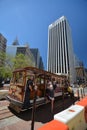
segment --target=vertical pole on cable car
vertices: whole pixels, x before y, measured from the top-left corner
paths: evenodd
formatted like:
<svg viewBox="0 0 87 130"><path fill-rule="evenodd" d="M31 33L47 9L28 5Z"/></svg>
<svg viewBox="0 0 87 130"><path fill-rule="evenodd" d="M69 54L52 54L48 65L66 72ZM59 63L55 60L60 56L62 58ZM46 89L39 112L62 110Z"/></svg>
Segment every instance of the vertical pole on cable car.
<svg viewBox="0 0 87 130"><path fill-rule="evenodd" d="M62 94L63 106L63 111L64 109L64 87L62 87Z"/></svg>
<svg viewBox="0 0 87 130"><path fill-rule="evenodd" d="M83 91L81 87L81 98L83 98Z"/></svg>
<svg viewBox="0 0 87 130"><path fill-rule="evenodd" d="M35 89L35 92L33 102L32 115L32 116L31 129L32 130L34 130L34 126L35 118L35 114L36 102L37 93L37 89Z"/></svg>
<svg viewBox="0 0 87 130"><path fill-rule="evenodd" d="M78 87L77 90L78 100L80 100L79 89Z"/></svg>
<svg viewBox="0 0 87 130"><path fill-rule="evenodd" d="M85 96L84 86L83 89L83 95Z"/></svg>
<svg viewBox="0 0 87 130"><path fill-rule="evenodd" d="M63 79L61 79L62 91L62 95L63 107L63 111L64 109L64 84Z"/></svg>
<svg viewBox="0 0 87 130"><path fill-rule="evenodd" d="M74 91L72 91L72 93L73 105L75 104L75 100Z"/></svg>

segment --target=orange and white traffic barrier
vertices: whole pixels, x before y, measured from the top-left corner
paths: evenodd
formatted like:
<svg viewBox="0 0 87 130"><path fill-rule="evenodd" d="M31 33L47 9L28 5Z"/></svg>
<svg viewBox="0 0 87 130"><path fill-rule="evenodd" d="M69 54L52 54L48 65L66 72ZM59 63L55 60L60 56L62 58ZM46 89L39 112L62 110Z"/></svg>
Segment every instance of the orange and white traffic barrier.
<svg viewBox="0 0 87 130"><path fill-rule="evenodd" d="M77 102L75 103L77 104L73 105L70 107L61 112L58 112L60 113L54 115L54 120L51 121L47 123L37 130L86 130L87 128L87 97L84 97L84 98Z"/></svg>
<svg viewBox="0 0 87 130"><path fill-rule="evenodd" d="M87 124L87 97L86 97L84 98L75 104L85 107L84 108L84 117Z"/></svg>
<svg viewBox="0 0 87 130"><path fill-rule="evenodd" d="M79 105L74 105L65 110L59 113L54 115L54 120L57 120L62 122L66 124L69 128L69 130L85 130L86 129L86 125L84 117L84 107Z"/></svg>
<svg viewBox="0 0 87 130"><path fill-rule="evenodd" d="M53 120L49 122L44 125L40 128L37 130L69 130L69 127L65 124L57 120Z"/></svg>

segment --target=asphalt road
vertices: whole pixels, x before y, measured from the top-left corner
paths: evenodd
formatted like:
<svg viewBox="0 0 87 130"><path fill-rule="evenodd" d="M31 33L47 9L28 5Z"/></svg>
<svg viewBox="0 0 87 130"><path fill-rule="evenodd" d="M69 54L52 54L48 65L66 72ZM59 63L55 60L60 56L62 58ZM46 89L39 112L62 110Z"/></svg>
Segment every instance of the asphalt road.
<svg viewBox="0 0 87 130"><path fill-rule="evenodd" d="M54 115L55 114L56 114L61 111L67 108L73 104L76 100L79 100L75 97L74 99L69 98L71 97L66 97L63 101L62 97L58 97L57 99L56 97L54 104L54 109L52 113L51 110L51 106L50 102L47 104L45 104L36 108L35 113L35 121L38 122L46 123L52 120ZM27 110L19 113L16 113L13 109L9 108L11 112L19 118L21 118L23 120L28 121L32 120L32 109Z"/></svg>
<svg viewBox="0 0 87 130"><path fill-rule="evenodd" d="M59 98L55 98L54 107L54 109L52 113L51 110L51 105L50 101L48 104L45 104L36 108L35 113L35 117L34 122L35 120L35 124L34 126L35 130L37 130L37 128L41 127L43 124L48 122L52 120L53 120L54 116L54 114L56 114L61 111L67 108L73 104L75 104L73 103L79 99L75 97L76 98L72 99L70 97L66 97L65 96L64 101L62 97L57 97ZM27 110L19 113L16 112L12 109L8 107L7 108L9 109L13 116L12 117L1 120L0 121L0 130L5 130L7 127L9 130L13 130L11 129L16 130L14 129L19 130L19 127L22 130L27 129L25 130L31 129L32 123L31 124L32 120L32 109ZM2 100L1 102L0 100L0 104L1 108L9 105L9 102L4 100Z"/></svg>

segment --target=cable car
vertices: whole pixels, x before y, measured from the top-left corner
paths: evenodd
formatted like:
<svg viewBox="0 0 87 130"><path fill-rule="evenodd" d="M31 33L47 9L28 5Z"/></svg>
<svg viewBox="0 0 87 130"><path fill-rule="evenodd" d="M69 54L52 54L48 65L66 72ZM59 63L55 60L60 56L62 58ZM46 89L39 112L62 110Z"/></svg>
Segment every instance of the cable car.
<svg viewBox="0 0 87 130"><path fill-rule="evenodd" d="M17 69L14 71L13 72L13 76L10 82L9 95L8 93L7 99L10 103L10 107L11 107L18 112L22 111L23 109L24 111L23 105L24 107L24 103L26 92L26 87L27 81L32 75L33 79L33 83L35 84L35 86L33 85L33 89L30 93L29 100L28 98L27 96L27 100L31 101L30 102L30 104L28 108L26 109L32 108L33 104L33 102L35 95L35 89L34 87L37 86L36 100L36 104L38 105L42 105L42 104L46 103L46 87L47 81L49 78L52 82L54 78L57 82L57 86L54 91L54 95L55 97L60 96L62 96L62 88L64 88L63 85L64 87L64 82L67 78L67 76L63 75L59 75L52 73L49 72L44 70L39 69L35 67L24 67L26 68Z"/></svg>

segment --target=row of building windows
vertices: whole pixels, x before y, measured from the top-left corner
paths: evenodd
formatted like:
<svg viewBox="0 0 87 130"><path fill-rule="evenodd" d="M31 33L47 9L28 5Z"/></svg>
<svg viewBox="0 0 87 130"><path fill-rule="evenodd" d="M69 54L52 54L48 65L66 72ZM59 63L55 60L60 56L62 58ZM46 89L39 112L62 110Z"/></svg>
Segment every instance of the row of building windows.
<svg viewBox="0 0 87 130"><path fill-rule="evenodd" d="M67 27L66 22L65 20L63 21L58 23L54 26L50 28L49 29L49 43L48 50L49 48L48 57L48 70L55 73L68 73L69 69L69 63L68 48L67 36L67 32L66 25Z"/></svg>

